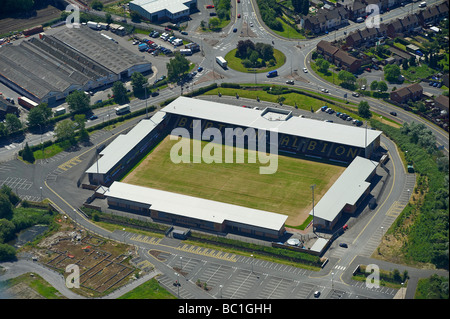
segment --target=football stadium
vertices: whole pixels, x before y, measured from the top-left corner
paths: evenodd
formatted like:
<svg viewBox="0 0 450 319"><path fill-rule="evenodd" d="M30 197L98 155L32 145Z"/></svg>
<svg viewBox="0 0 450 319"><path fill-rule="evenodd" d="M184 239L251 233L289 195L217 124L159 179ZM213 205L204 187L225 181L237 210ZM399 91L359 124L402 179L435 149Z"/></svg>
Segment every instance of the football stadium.
<svg viewBox="0 0 450 319"><path fill-rule="evenodd" d="M229 232L272 239L280 238L285 232L285 227L296 227L314 218L314 226L332 230L343 213L353 213L369 191L370 182L378 163L370 159L379 146L381 132L358 127L325 122L295 116L289 111L271 107L261 110L184 97L179 97L150 118L142 120L126 134L120 135L98 154L98 158L86 172L92 185L104 185L104 195L110 208L124 210L151 217L155 221L215 232L225 233ZM314 210L311 190L314 184Z"/></svg>

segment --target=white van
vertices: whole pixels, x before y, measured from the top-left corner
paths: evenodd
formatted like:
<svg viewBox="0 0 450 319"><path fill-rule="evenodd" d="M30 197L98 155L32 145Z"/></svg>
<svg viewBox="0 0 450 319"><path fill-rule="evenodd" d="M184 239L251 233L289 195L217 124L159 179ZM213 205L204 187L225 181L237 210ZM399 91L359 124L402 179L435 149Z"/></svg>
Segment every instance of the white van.
<svg viewBox="0 0 450 319"><path fill-rule="evenodd" d="M420 8L426 7L427 5L427 3L425 2L421 2L419 5Z"/></svg>

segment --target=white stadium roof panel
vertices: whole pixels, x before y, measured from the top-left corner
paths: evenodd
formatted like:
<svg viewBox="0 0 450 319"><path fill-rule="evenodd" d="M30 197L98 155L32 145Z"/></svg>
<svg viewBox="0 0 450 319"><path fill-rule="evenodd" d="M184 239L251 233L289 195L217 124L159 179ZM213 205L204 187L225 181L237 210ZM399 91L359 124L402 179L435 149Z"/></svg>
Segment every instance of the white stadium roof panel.
<svg viewBox="0 0 450 319"><path fill-rule="evenodd" d="M106 197L111 197L144 204L148 204L152 210L154 210L220 224L226 221L250 225L276 231L282 228L288 216L280 214L214 201L160 190L139 186L118 182L116 181L110 186L108 191L105 193Z"/></svg>
<svg viewBox="0 0 450 319"><path fill-rule="evenodd" d="M258 110L204 100L185 97L179 97L164 108L164 112L179 115L231 124L244 127L250 127L267 131L272 130L278 130L278 133L282 133L330 142L364 148L381 135L381 131L373 130L366 130L365 128L326 122L307 118L302 118L294 116L290 117L286 120L269 120L262 116L265 110Z"/></svg>

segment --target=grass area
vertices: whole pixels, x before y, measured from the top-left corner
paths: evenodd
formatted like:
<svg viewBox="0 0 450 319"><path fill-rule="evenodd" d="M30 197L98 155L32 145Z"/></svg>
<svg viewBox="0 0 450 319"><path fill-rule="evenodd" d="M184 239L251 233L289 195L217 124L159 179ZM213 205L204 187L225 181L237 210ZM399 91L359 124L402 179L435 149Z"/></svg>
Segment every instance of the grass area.
<svg viewBox="0 0 450 319"><path fill-rule="evenodd" d="M176 297L174 296L165 289L161 287L155 278L151 278L153 279L147 281L141 285L119 297L118 299L176 299Z"/></svg>
<svg viewBox="0 0 450 319"><path fill-rule="evenodd" d="M41 149L38 150L33 152L34 156L36 160L50 158L63 151L64 151L64 149L58 142L57 144L53 144L49 146L44 148L43 150Z"/></svg>
<svg viewBox="0 0 450 319"><path fill-rule="evenodd" d="M276 61L275 66L256 69L254 68L247 68L242 64L242 60L235 56L237 49L234 49L228 52L224 58L227 62L228 67L235 70L240 72L251 73L261 73L270 71L275 70L285 64L286 58L284 54L280 51L274 48L274 57Z"/></svg>
<svg viewBox="0 0 450 319"><path fill-rule="evenodd" d="M423 78L426 78L436 73L436 71L425 64L423 64L419 66L410 67L406 70L401 69L401 73L408 81L413 82L419 80Z"/></svg>
<svg viewBox="0 0 450 319"><path fill-rule="evenodd" d="M310 65L314 72L318 75L323 79L327 81L336 85L340 85L342 82L343 81L339 80L337 75L335 72L334 76L333 76L332 70L328 70L327 73L323 73L318 70L318 67L317 67L315 62L311 62Z"/></svg>
<svg viewBox="0 0 450 319"><path fill-rule="evenodd" d="M283 31L271 30L280 36L285 38L292 39L306 39L306 37L298 32L293 28L285 22L280 18L275 18L282 24L283 28Z"/></svg>
<svg viewBox="0 0 450 319"><path fill-rule="evenodd" d="M26 273L17 277L7 280L2 289L6 290L7 298L32 299L44 298L47 299L66 299L60 292L53 287L46 281L38 275L33 273ZM2 296L5 297L4 292L2 292Z"/></svg>
<svg viewBox="0 0 450 319"><path fill-rule="evenodd" d="M315 200L319 200L344 170L344 167L279 155L277 171L273 174L259 174L259 168L270 164L253 163L249 163L249 156L254 155L258 159L256 152L249 150L241 150L244 155L244 163L225 163L224 153L231 150L235 156L237 148L227 147L219 144L215 144L222 154L216 155L220 162L208 164L204 163L193 164L194 154L190 153L190 163L183 163L175 164L170 157L171 148L179 141L171 140L169 136L139 165L122 182L194 196L221 202L288 215L287 225L301 225L308 216L312 200L310 194L310 185L316 184L316 196ZM206 145L211 146L208 142L201 141L203 153ZM203 155L202 159L214 157L208 153ZM191 150L193 144L191 139Z"/></svg>

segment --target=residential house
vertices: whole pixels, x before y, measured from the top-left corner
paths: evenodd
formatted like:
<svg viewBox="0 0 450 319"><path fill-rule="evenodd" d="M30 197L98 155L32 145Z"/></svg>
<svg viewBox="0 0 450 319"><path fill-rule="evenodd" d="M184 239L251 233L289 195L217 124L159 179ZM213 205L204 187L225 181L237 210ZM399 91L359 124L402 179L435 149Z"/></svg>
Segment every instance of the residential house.
<svg viewBox="0 0 450 319"><path fill-rule="evenodd" d="M303 17L300 24L301 27L314 33L321 33L332 30L336 29L344 25L348 24L348 12L342 7L333 7L333 10L319 9L314 16L309 14L303 19Z"/></svg>
<svg viewBox="0 0 450 319"><path fill-rule="evenodd" d="M316 45L317 52L324 56L325 59L331 63L335 64L343 69L353 73L357 71L361 67L362 61L352 56L345 51L335 46L331 43L327 41L322 40Z"/></svg>
<svg viewBox="0 0 450 319"><path fill-rule="evenodd" d="M440 20L440 16L441 16L438 6L429 6L431 7L427 7L419 12L418 15L419 20L421 25L425 27L425 26L429 25L433 25L437 24Z"/></svg>
<svg viewBox="0 0 450 319"><path fill-rule="evenodd" d="M401 36L403 32L403 25L400 19L395 19L394 21L390 22L387 26L387 34L390 38L394 38L398 36Z"/></svg>
<svg viewBox="0 0 450 319"><path fill-rule="evenodd" d="M414 83L414 84L404 87L401 88L391 92L390 95L390 99L398 103L403 104L411 100L415 101L420 99L422 97L423 93L423 89L421 85L417 83Z"/></svg>
<svg viewBox="0 0 450 319"><path fill-rule="evenodd" d="M379 28L368 28L361 30L357 30L349 34L346 38L345 42L347 46L356 47L363 45L371 45L375 43L380 37L385 37L387 34L387 26L384 24L380 24Z"/></svg>
<svg viewBox="0 0 450 319"><path fill-rule="evenodd" d="M331 43L327 41L322 40L316 45L317 52L323 56L325 60L329 61L329 62L333 63L334 59L334 55L339 49L331 44Z"/></svg>
<svg viewBox="0 0 450 319"><path fill-rule="evenodd" d="M354 73L358 71L361 66L361 60L354 57L350 55L345 51L341 49L340 49L335 53L334 58L334 64L339 67L352 73Z"/></svg>
<svg viewBox="0 0 450 319"><path fill-rule="evenodd" d="M420 29L420 22L418 16L414 14L415 15L408 15L402 19L401 18L401 22L403 27L403 33L406 34L417 31Z"/></svg>
<svg viewBox="0 0 450 319"><path fill-rule="evenodd" d="M435 105L437 107L442 111L446 111L448 117L449 107L449 97L442 95L440 95L434 99Z"/></svg>
<svg viewBox="0 0 450 319"><path fill-rule="evenodd" d="M362 1L364 0L340 0L342 1L337 1L337 6L340 7L340 6L344 7L347 11L349 15L349 19L355 22L357 18L366 16L366 8L367 4Z"/></svg>

